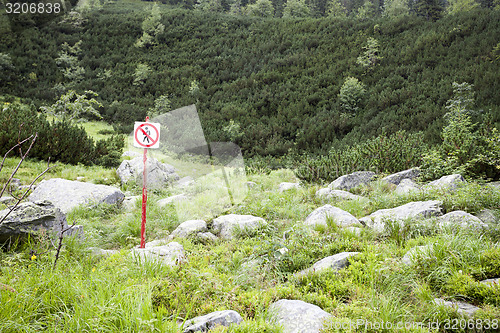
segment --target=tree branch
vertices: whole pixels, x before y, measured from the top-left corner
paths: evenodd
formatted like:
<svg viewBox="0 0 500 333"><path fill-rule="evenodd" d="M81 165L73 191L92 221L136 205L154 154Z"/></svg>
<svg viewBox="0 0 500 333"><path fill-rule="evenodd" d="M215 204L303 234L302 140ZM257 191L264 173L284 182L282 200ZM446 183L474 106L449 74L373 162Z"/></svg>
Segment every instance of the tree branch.
<svg viewBox="0 0 500 333"><path fill-rule="evenodd" d="M1 198L3 194L10 183L13 177L17 172L19 168L25 159L32 147L36 140L38 136L38 132L34 135L30 136L31 140L30 146L24 155L21 155L21 159L16 167L12 172L8 180L2 189L0 193ZM15 146L13 147L19 146L24 142L27 140L27 139L21 142L20 142ZM5 158L8 155L5 155L4 160ZM3 163L2 161L2 165L3 167Z"/></svg>
<svg viewBox="0 0 500 333"><path fill-rule="evenodd" d="M4 216L0 219L0 223L2 223L19 204L27 195L36 181L48 171L54 167L55 166L50 167L50 157L47 163L47 168L34 179L29 185L29 187L20 198L18 198L16 204L15 202L14 206L10 207L9 208L10 211Z"/></svg>
<svg viewBox="0 0 500 333"><path fill-rule="evenodd" d="M18 146L22 144L28 140L30 140L33 136L32 134L31 136L27 138L21 142L20 142L7 151L3 158L3 159L0 166L0 171L2 170L3 166L8 154Z"/></svg>
<svg viewBox="0 0 500 333"><path fill-rule="evenodd" d="M53 269L55 269L57 262L59 258L60 253L62 246L63 239L64 235L63 234L68 231L72 229L76 224L76 221L74 221L72 225L66 228L64 228L64 220L61 219L60 226L61 226L61 230L59 236L59 240L57 249L54 262Z"/></svg>

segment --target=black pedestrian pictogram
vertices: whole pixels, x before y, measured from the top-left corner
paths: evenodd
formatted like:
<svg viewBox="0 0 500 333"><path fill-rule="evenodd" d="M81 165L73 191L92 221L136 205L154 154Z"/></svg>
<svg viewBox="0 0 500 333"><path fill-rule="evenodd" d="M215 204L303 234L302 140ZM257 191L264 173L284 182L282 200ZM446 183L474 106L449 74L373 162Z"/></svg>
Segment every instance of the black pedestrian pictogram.
<svg viewBox="0 0 500 333"><path fill-rule="evenodd" d="M159 130L160 124L154 123L140 123L136 122L135 128L134 139L134 146L141 148L159 148L159 142L160 132Z"/></svg>
<svg viewBox="0 0 500 333"><path fill-rule="evenodd" d="M146 126L143 131L144 136L143 141L143 143L147 140L148 145L150 143L150 139L151 133L148 127Z"/></svg>

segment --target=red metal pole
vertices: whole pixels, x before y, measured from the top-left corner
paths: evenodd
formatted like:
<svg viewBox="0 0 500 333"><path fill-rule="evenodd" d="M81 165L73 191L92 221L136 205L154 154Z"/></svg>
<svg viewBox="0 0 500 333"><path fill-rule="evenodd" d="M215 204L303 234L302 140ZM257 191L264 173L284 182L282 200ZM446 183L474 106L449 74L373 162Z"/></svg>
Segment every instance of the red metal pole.
<svg viewBox="0 0 500 333"><path fill-rule="evenodd" d="M140 248L145 248L145 237L146 217L147 195L147 166L146 168L147 162L147 150L148 149L144 148L143 159L144 166L143 171L143 180L142 201L142 205L141 228L141 239ZM150 121L148 116L146 116L146 117L146 122Z"/></svg>

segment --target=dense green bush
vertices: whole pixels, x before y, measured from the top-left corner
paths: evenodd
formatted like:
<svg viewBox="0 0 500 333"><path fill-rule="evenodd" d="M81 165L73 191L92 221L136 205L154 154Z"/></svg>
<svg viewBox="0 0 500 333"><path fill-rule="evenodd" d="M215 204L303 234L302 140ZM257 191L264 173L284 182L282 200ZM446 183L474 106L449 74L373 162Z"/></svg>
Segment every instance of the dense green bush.
<svg viewBox="0 0 500 333"><path fill-rule="evenodd" d="M469 275L464 274L460 272L456 272L450 277L445 286L444 289L446 293L459 298L463 298L477 305L483 304L484 303L496 306L500 306L500 288L498 286L488 286L477 281L476 281Z"/></svg>
<svg viewBox="0 0 500 333"><path fill-rule="evenodd" d="M421 177L425 180L435 179L451 173L458 173L470 178L481 178L500 179L500 136L496 128L492 127L491 120L492 115L488 113L484 118L484 122L479 126L473 123L471 115L473 112L471 108L474 102L474 95L471 85L464 82L460 84L453 82L454 96L448 100L446 108L450 111L445 115L447 123L442 130L442 143L424 156L422 166L423 172Z"/></svg>
<svg viewBox="0 0 500 333"><path fill-rule="evenodd" d="M480 258L481 262L481 268L482 272L486 278L495 278L500 276L500 248L495 248L489 249L482 253Z"/></svg>
<svg viewBox="0 0 500 333"><path fill-rule="evenodd" d="M33 100L37 106L50 105L59 97L54 87L67 82L56 62L63 44L74 45L81 40L82 53L78 55L78 63L85 71L84 78L71 88L77 91L93 90L99 94L103 117L128 133L135 121L140 121L160 96L168 96L173 109L196 103L207 142L225 141L227 136L224 130L232 120L240 125L242 136L235 139L246 157L257 155L283 156L291 148L303 153L326 154L334 142L341 140L349 146L385 132L393 133L400 129L413 132L424 131L426 143L438 143L443 122L444 106L451 94L451 83L467 81L474 84L477 93L476 100L478 107L492 110L494 124L500 122L498 84L499 69L497 55L500 11L482 10L447 16L435 22L411 15L395 18L388 17L369 20L326 18L309 18L263 19L254 17L222 15L199 10L191 11L160 5L161 19L154 22L166 27L154 37L154 43L140 49L133 46L143 34L142 24L151 14L150 3L117 1L105 3L102 9L83 14L85 22L79 30L55 20L42 26L12 26L0 48L0 52L9 56L14 69L4 73L6 80L0 80L0 93L13 93ZM366 89L362 103L352 104L359 108L354 114L342 110L339 93L346 77L357 77ZM378 45L376 65L367 70L355 62L364 52L368 38L377 39ZM151 71L134 84L138 64L147 64ZM197 93L190 93L191 82L197 82ZM356 12L356 8L347 8L348 12Z"/></svg>
<svg viewBox="0 0 500 333"><path fill-rule="evenodd" d="M95 145L95 158L94 163L105 167L118 167L121 161L121 155L125 144L124 135L114 135L107 139L97 141Z"/></svg>
<svg viewBox="0 0 500 333"><path fill-rule="evenodd" d="M2 155L21 140L33 134L38 133L38 138L30 153L29 157L60 162L70 164L82 164L89 165L94 164L111 167L119 165L125 139L121 136L114 136L109 139L99 141L95 144L93 139L89 137L84 129L66 121L56 122L48 122L43 115L38 115L34 108L14 100L10 102L3 102L0 111L0 151ZM27 142L23 146L23 150L27 149ZM11 154L17 154L17 150Z"/></svg>
<svg viewBox="0 0 500 333"><path fill-rule="evenodd" d="M305 156L300 162L296 172L297 177L308 182L330 182L343 175L357 171L364 170L373 170L379 172L391 173L400 171L420 165L421 161L421 157L428 149L423 140L423 133L416 133L412 134L404 131L399 131L391 135L382 135L351 147L344 147L332 149L328 155L317 158L313 158Z"/></svg>

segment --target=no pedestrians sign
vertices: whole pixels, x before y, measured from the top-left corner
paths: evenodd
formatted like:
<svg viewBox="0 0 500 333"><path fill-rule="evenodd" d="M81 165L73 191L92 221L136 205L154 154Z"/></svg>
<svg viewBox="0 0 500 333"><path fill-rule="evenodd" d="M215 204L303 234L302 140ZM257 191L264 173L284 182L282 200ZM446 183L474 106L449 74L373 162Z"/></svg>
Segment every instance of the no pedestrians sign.
<svg viewBox="0 0 500 333"><path fill-rule="evenodd" d="M134 147L143 148L159 148L160 134L160 123L140 122L135 122L134 131Z"/></svg>

